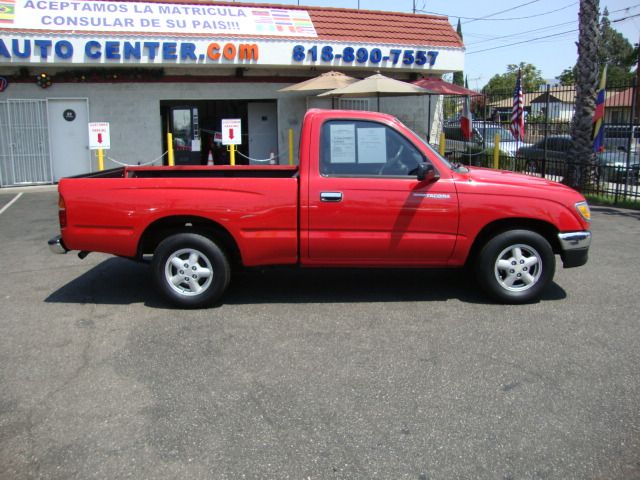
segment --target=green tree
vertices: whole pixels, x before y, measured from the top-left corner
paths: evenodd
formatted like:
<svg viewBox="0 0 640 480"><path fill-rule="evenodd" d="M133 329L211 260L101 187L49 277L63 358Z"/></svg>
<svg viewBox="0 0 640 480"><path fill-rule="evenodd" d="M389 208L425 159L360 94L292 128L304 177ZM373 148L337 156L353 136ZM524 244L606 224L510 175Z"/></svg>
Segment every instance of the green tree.
<svg viewBox="0 0 640 480"><path fill-rule="evenodd" d="M599 62L599 70L601 73L605 63L608 65L607 72L607 84L611 85L630 84L633 77L631 70L635 62L634 48L628 40L611 26L608 10L605 7L600 21L599 30L599 44L597 57Z"/></svg>
<svg viewBox="0 0 640 480"><path fill-rule="evenodd" d="M483 92L490 95L495 94L503 94L508 92L512 92L515 86L517 76L519 69L522 73L522 88L525 93L539 90L541 86L545 84L545 82L541 75L541 71L531 64L522 62L518 65L514 64L508 64L506 73L494 75L483 89Z"/></svg>
<svg viewBox="0 0 640 480"><path fill-rule="evenodd" d="M464 72L462 71L457 71L453 73L453 81L452 83L456 85L463 86L464 80ZM458 20L456 31L462 42L463 38L460 17Z"/></svg>
<svg viewBox="0 0 640 480"><path fill-rule="evenodd" d="M597 58L599 76L601 74L605 64L608 64L607 77L607 86L627 85L632 82L633 74L631 70L636 63L637 51L628 40L611 26L608 10L605 8L603 12L597 28L598 41ZM576 66L572 68L566 68L557 78L562 85L574 85L576 82Z"/></svg>
<svg viewBox="0 0 640 480"><path fill-rule="evenodd" d="M555 78L560 81L560 85L565 86L570 86L575 85L576 81L576 76L575 67L571 68L567 68L558 76Z"/></svg>

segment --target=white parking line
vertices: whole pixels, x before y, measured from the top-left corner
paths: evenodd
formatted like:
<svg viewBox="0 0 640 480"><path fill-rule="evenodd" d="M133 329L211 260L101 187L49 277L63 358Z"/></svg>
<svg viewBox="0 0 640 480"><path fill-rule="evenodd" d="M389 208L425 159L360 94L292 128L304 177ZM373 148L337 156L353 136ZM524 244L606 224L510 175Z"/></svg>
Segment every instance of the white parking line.
<svg viewBox="0 0 640 480"><path fill-rule="evenodd" d="M23 193L19 193L7 204L1 209L0 210L0 215L1 215L14 203L23 195Z"/></svg>

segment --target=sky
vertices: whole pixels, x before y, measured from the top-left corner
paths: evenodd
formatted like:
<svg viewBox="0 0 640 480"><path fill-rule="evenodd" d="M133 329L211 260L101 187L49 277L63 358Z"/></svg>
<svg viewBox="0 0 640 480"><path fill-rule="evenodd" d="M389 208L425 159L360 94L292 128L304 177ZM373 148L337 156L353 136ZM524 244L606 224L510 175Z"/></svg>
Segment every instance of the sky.
<svg viewBox="0 0 640 480"><path fill-rule="evenodd" d="M564 69L573 67L577 59L578 19L579 2L575 0L494 0L490 1L474 0L343 0L273 0L269 2L246 0L252 3L268 3L272 4L350 8L373 10L390 10L409 13L413 12L414 4L418 13L440 14L448 17L454 29L460 17L466 51L464 72L472 89L482 88L493 75L505 73L508 65L523 62L534 64L542 73L542 77L552 82ZM608 8L612 26L633 44L638 43L640 36L640 0L600 0L600 9Z"/></svg>

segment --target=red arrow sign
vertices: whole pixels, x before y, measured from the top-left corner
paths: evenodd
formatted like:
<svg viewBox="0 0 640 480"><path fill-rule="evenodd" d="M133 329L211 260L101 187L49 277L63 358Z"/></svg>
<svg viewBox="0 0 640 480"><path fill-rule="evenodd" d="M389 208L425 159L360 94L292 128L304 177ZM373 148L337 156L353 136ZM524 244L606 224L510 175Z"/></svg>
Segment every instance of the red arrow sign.
<svg viewBox="0 0 640 480"><path fill-rule="evenodd" d="M103 143L102 138L102 133L98 133L97 136L97 140L99 144Z"/></svg>
<svg viewBox="0 0 640 480"><path fill-rule="evenodd" d="M232 139L234 138L234 132L233 128L230 128L229 131L229 138Z"/></svg>

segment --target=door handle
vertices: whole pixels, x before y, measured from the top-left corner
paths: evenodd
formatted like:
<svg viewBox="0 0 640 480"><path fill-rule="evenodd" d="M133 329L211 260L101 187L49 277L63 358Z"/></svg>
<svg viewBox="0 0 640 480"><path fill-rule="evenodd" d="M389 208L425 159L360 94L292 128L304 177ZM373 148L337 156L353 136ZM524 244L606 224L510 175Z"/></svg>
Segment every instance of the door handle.
<svg viewBox="0 0 640 480"><path fill-rule="evenodd" d="M324 202L340 202L342 199L342 192L321 192L320 197L321 201Z"/></svg>

